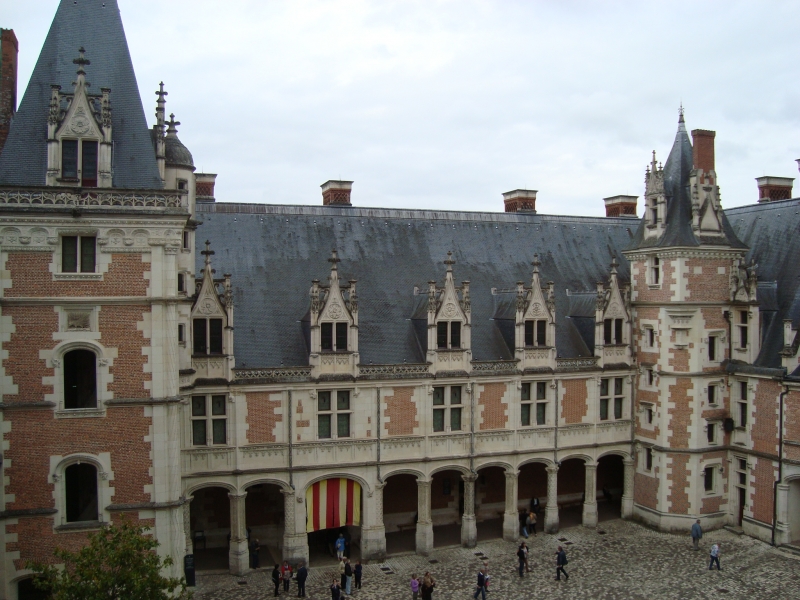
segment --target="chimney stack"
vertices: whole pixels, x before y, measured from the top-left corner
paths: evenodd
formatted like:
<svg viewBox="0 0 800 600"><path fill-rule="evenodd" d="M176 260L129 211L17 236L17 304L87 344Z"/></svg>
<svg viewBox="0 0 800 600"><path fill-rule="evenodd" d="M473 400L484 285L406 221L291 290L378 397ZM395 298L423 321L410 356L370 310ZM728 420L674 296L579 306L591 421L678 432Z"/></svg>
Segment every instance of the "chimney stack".
<svg viewBox="0 0 800 600"><path fill-rule="evenodd" d="M606 213L606 217L630 217L637 218L637 204L638 196L620 195L604 198Z"/></svg>
<svg viewBox="0 0 800 600"><path fill-rule="evenodd" d="M503 193L505 212L525 212L536 213L535 207L537 190L532 190L519 189Z"/></svg>
<svg viewBox="0 0 800 600"><path fill-rule="evenodd" d="M706 173L711 171L715 171L715 158L714 141L716 133L713 131L696 129L691 132L693 140L693 168L702 170Z"/></svg>
<svg viewBox="0 0 800 600"><path fill-rule="evenodd" d="M794 178L764 176L756 179L759 192L758 203L761 203L774 201L791 199Z"/></svg>
<svg viewBox="0 0 800 600"><path fill-rule="evenodd" d="M353 181L348 181L330 180L321 185L324 206L352 206L350 199Z"/></svg>
<svg viewBox="0 0 800 600"><path fill-rule="evenodd" d="M202 173L195 173L195 182L196 202L201 203L211 203L215 202L215 180L218 174Z"/></svg>
<svg viewBox="0 0 800 600"><path fill-rule="evenodd" d="M16 112L17 106L17 73L18 41L12 29L0 29L0 151L1 153L9 133L10 123Z"/></svg>

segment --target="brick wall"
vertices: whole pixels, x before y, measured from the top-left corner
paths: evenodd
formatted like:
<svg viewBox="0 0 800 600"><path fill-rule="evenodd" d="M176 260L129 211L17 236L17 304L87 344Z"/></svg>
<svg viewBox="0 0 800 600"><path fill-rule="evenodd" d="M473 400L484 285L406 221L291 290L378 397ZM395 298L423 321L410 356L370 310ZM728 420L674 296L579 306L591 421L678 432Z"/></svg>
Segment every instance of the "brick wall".
<svg viewBox="0 0 800 600"><path fill-rule="evenodd" d="M654 510L658 509L658 497L660 482L660 477L659 468L654 466L653 471L653 476L642 473L636 473L634 479L634 497L635 503Z"/></svg>
<svg viewBox="0 0 800 600"><path fill-rule="evenodd" d="M478 400L480 425L479 430L500 429L507 427L508 417L508 402L503 402L503 398L508 388L507 383L488 383L482 385Z"/></svg>
<svg viewBox="0 0 800 600"><path fill-rule="evenodd" d="M417 414L417 405L412 399L415 387L395 387L391 396L384 396L384 402L386 407L384 411L384 418L386 419L385 430L388 435L412 435L415 428L419 427L419 422Z"/></svg>
<svg viewBox="0 0 800 600"><path fill-rule="evenodd" d="M668 428L669 430L669 443L672 448L683 448L687 446L689 442L689 428L692 418L693 409L692 404L692 400L689 395L690 390L694 387L691 379L687 378L678 378L673 385L669 385L669 399L672 406L667 409L669 420Z"/></svg>
<svg viewBox="0 0 800 600"><path fill-rule="evenodd" d="M462 481L460 472L456 471L446 471L437 473L433 476L431 486L431 509L440 509L447 508L450 503L455 501L458 497L460 481ZM449 479L450 485L450 494L444 494L444 481Z"/></svg>
<svg viewBox="0 0 800 600"><path fill-rule="evenodd" d="M408 474L399 474L389 477L386 481L386 486L383 491L384 507L384 513L416 512L418 507L418 488L415 476Z"/></svg>
<svg viewBox="0 0 800 600"><path fill-rule="evenodd" d="M648 283L648 261L635 261L631 266L631 270L634 289L637 289L637 301L648 302L670 302L677 282L675 271L675 259L669 260L661 258L661 288L650 289Z"/></svg>
<svg viewBox="0 0 800 600"><path fill-rule="evenodd" d="M730 300L730 271L732 264L730 259L700 258L688 258L686 262L686 268L684 272L686 287L686 300L717 302L724 304Z"/></svg>
<svg viewBox="0 0 800 600"><path fill-rule="evenodd" d="M720 461L719 464L722 468L722 474L716 466L716 462L711 465L706 465L715 467L715 476L717 483L715 490L716 494L712 496L703 496L701 500L700 514L707 514L719 512L727 503L729 488L729 464L727 460L727 454L724 452L702 453L701 460L704 464L707 461ZM705 487L700 487L703 492Z"/></svg>
<svg viewBox="0 0 800 600"><path fill-rule="evenodd" d="M557 487L559 496L583 493L585 489L585 466L583 460L577 459L569 459L562 462L559 468L557 476Z"/></svg>
<svg viewBox="0 0 800 600"><path fill-rule="evenodd" d="M756 385L751 413L752 417L751 436L754 451L776 454L778 450L778 428L777 423L779 416L779 398L782 388L779 382L768 380L750 380Z"/></svg>
<svg viewBox="0 0 800 600"><path fill-rule="evenodd" d="M792 441L800 443L800 391L794 390L785 396L784 401L784 408L785 440ZM784 445L784 456L791 460L800 461L800 447L796 446Z"/></svg>
<svg viewBox="0 0 800 600"><path fill-rule="evenodd" d="M282 392L248 392L246 396L247 412L246 422L248 426L247 435L247 441L251 444L277 442L275 433L276 425L283 421L282 415L277 413L281 406Z"/></svg>
<svg viewBox="0 0 800 600"><path fill-rule="evenodd" d="M143 347L149 346L149 341L145 339L144 334L139 328L139 323L144 320L144 315L151 311L148 305L133 305L119 306L102 306L99 315L99 325L101 333L101 342L106 348L117 348L117 356L108 370L114 380L108 384L108 390L114 393L114 398L148 398L151 394L144 384L152 379L151 373L143 371L148 358L142 352Z"/></svg>
<svg viewBox="0 0 800 600"><path fill-rule="evenodd" d="M773 516L773 486L777 476L777 467L773 461L761 458L757 458L753 470L754 482L754 486L750 488L750 505L752 514L754 519L763 523L771 523Z"/></svg>
<svg viewBox="0 0 800 600"><path fill-rule="evenodd" d="M668 503L668 512L675 514L688 514L690 509L688 491L691 472L688 466L689 459L689 455L683 454L667 454L671 461L669 464L670 468L667 475L667 479L669 486L669 493L667 497Z"/></svg>
<svg viewBox="0 0 800 600"><path fill-rule="evenodd" d="M476 507L481 503L502 503L505 499L505 479L504 470L499 467L489 467L483 469L478 472L479 477L476 482ZM480 498L480 503L477 499Z"/></svg>
<svg viewBox="0 0 800 600"><path fill-rule="evenodd" d="M28 403L44 401L45 394L53 394L53 386L42 384L42 377L53 377L54 369L46 367L46 361L39 358L39 350L54 347L53 334L58 331L58 316L51 306L23 306L5 305L2 310L5 317L10 317L16 331L11 334L9 342L4 345L8 358L3 359L3 366L7 376L11 377L18 390L17 395L5 394L3 399L4 403L24 402Z"/></svg>
<svg viewBox="0 0 800 600"><path fill-rule="evenodd" d="M561 382L564 390L561 403L561 418L566 424L581 423L588 412L588 396L587 385L590 380L586 379L569 379Z"/></svg>
<svg viewBox="0 0 800 600"><path fill-rule="evenodd" d="M546 466L542 463L528 463L520 467L518 479L518 498L529 501L534 497L538 497L541 502L545 502L547 495L547 475Z"/></svg>

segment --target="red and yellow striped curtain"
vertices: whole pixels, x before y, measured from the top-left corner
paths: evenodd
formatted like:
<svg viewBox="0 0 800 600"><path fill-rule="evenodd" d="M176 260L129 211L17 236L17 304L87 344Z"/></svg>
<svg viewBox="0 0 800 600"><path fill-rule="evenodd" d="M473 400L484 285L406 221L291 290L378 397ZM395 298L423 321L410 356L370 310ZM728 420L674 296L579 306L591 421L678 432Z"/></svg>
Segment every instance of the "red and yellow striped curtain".
<svg viewBox="0 0 800 600"><path fill-rule="evenodd" d="M360 526L361 512L361 491L360 484L352 480L344 478L332 478L315 483L306 491L307 521L307 532L311 532L325 529L342 527L347 525Z"/></svg>

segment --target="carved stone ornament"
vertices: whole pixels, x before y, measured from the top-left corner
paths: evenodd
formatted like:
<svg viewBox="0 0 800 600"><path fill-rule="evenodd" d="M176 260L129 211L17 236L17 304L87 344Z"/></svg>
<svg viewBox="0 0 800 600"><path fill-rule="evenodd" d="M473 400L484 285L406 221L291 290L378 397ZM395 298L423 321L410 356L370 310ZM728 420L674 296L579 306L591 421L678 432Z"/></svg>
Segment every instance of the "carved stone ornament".
<svg viewBox="0 0 800 600"><path fill-rule="evenodd" d="M531 308L531 310L533 315L539 315L542 311L542 305L538 302L534 302Z"/></svg>
<svg viewBox="0 0 800 600"><path fill-rule="evenodd" d="M445 306L442 312L443 316L447 318L452 318L458 315L458 311L455 304L449 301Z"/></svg>
<svg viewBox="0 0 800 600"><path fill-rule="evenodd" d="M69 128L72 133L79 136L83 136L90 132L91 128L90 118L86 113L84 107L78 107L70 122Z"/></svg>
<svg viewBox="0 0 800 600"><path fill-rule="evenodd" d="M333 299L329 307L328 312L330 318L335 319L340 319L343 315L343 308L339 303L337 299Z"/></svg>
<svg viewBox="0 0 800 600"><path fill-rule="evenodd" d="M87 331L91 330L91 312L87 311L69 311L67 314L67 331Z"/></svg>
<svg viewBox="0 0 800 600"><path fill-rule="evenodd" d="M209 315L215 312L217 307L212 298L205 298L201 300L198 306L198 312L205 315Z"/></svg>

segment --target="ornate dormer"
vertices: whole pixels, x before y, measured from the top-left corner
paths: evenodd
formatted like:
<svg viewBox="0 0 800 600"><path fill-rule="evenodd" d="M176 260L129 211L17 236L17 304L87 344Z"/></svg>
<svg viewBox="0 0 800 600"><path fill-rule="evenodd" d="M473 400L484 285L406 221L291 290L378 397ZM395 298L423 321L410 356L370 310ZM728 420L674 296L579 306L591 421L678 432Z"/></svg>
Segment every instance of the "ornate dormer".
<svg viewBox="0 0 800 600"><path fill-rule="evenodd" d="M447 266L444 287L438 288L435 281L429 281L428 298L428 321L427 360L433 364L432 371L469 371L471 367L471 306L469 292L469 281L463 281L461 287L456 287L453 277L453 266L455 262L452 258L452 252L448 252L447 259L443 262Z"/></svg>
<svg viewBox="0 0 800 600"><path fill-rule="evenodd" d="M233 308L231 282L231 275L225 274L222 279L214 279L214 270L211 265L211 256L215 254L210 249L210 242L206 241L206 249L200 253L206 258L202 277L198 283L191 314L192 350L192 363L197 379L223 379L227 381L231 380L231 370L234 366L233 347Z"/></svg>
<svg viewBox="0 0 800 600"><path fill-rule="evenodd" d="M602 282L598 282L597 287L595 343L595 355L600 358L600 366L605 366L617 364L631 364L631 346L630 291L628 285L620 289L617 272L617 262L615 257L611 262L609 283L606 287Z"/></svg>
<svg viewBox="0 0 800 600"><path fill-rule="evenodd" d="M549 281L543 288L540 279L540 262L537 253L534 257L531 286L527 289L521 281L517 282L516 314L515 325L515 357L519 360L521 369L555 367L555 306L554 283Z"/></svg>
<svg viewBox="0 0 800 600"><path fill-rule="evenodd" d="M112 125L110 96L111 88L101 88L101 95L91 95L88 91L90 85L86 80L85 66L92 64L84 57L85 50L81 46L78 57L72 62L78 66L76 79L73 83L74 89L72 94L62 94L60 85L52 85L48 121L48 149L46 182L48 186L72 186L108 188L112 186Z"/></svg>
<svg viewBox="0 0 800 600"><path fill-rule="evenodd" d="M658 237L663 233L666 216L666 199L664 183L664 173L663 166L657 162L655 149L652 154L652 161L646 170L645 181L645 210L644 219L646 227L645 232L645 239L653 237Z"/></svg>
<svg viewBox="0 0 800 600"><path fill-rule="evenodd" d="M313 280L310 292L310 326L311 348L309 363L314 369L312 373L315 378L321 375L354 375L359 362L358 345L358 301L356 289L356 280L351 280L346 284L340 283L338 271L339 258L335 249L330 259L331 269L328 285L321 285L319 280Z"/></svg>

